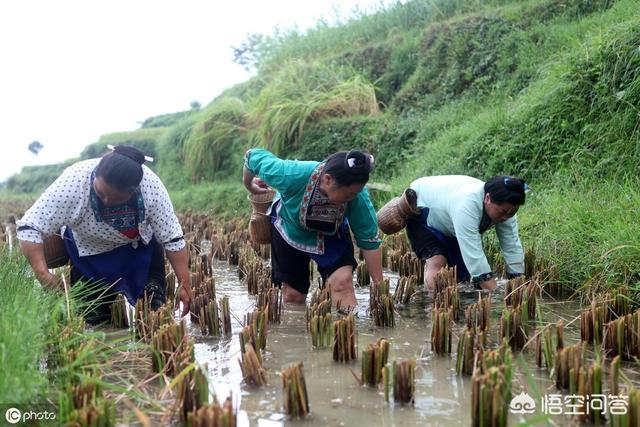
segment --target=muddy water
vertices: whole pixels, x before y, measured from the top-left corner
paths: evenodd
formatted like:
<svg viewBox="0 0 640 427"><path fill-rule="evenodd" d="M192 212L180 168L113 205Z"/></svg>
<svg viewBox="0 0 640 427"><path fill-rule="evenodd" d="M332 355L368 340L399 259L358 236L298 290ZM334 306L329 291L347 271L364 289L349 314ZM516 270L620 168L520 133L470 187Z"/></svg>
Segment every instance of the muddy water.
<svg viewBox="0 0 640 427"><path fill-rule="evenodd" d="M254 309L255 297L247 296L246 287L239 282L236 269L219 262L215 267L217 294L230 296L232 314L235 318L232 339L202 337L197 327L189 327L196 341L195 353L198 363L207 363L211 387L221 400L231 393L238 410L238 425L278 426L303 424L309 426L359 426L470 425L471 382L469 377L458 377L455 371L455 354L448 358L432 354L429 339L431 331L430 311L431 301L423 294L418 296L406 307L398 307L395 328L376 328L367 314L369 288L357 288L358 308L358 357L367 344L383 337L392 340L391 360L398 358L417 358L415 405L405 406L385 403L383 393L377 389L360 386L351 372L361 375L359 360L346 365L333 362L331 349L314 350L306 327L304 306L286 306L280 325L270 325L263 365L268 372L269 384L262 388L253 388L242 383L242 376L238 361L240 354L238 333L241 329L243 314ZM312 415L301 421L288 421L282 411L282 388L279 375L280 370L290 364L303 361ZM513 384L513 396L524 390L540 402L540 395L557 392L547 370L536 369L532 350L516 358L517 374ZM543 298L541 305L543 320L548 322L565 320L565 346L577 342L579 338L579 304ZM499 310L503 307L501 291L492 294L493 306L490 342L495 343L497 339ZM472 289L462 288L462 306L477 301L478 293ZM511 415L510 424L514 425L534 415ZM554 418L556 423L563 424L571 419L567 416ZM389 272L393 288L398 277ZM633 373L631 369L627 369L628 376Z"/></svg>

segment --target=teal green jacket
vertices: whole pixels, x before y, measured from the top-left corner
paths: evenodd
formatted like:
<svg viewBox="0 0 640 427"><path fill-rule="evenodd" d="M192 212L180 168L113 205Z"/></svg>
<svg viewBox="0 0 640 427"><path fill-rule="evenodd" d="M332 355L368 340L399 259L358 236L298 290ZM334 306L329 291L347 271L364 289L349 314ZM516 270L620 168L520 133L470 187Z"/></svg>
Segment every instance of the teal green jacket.
<svg viewBox="0 0 640 427"><path fill-rule="evenodd" d="M304 221L313 190L318 183L324 167L325 162L285 160L279 158L269 151L257 148L248 150L245 156L245 167L252 173L264 181L277 192L274 202L280 200L277 213L276 227L291 246L308 253L319 254L324 254L324 233L307 228ZM353 200L345 204L342 218L348 218L350 227L356 241L357 246L362 249L378 249L381 243L378 233L378 227L376 213L370 200L366 187Z"/></svg>

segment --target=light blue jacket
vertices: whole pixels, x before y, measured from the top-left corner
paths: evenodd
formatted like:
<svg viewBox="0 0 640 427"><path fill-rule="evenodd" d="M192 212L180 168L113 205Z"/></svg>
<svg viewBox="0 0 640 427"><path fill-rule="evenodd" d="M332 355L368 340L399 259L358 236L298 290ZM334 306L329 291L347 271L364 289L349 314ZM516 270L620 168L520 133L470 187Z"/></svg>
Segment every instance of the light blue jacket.
<svg viewBox="0 0 640 427"><path fill-rule="evenodd" d="M484 252L479 227L483 214L484 182L472 177L460 175L437 176L423 177L412 182L410 186L417 194L418 198L417 203L419 207L429 207L428 225L440 231L447 236L456 238L459 244L464 263L473 278L492 271ZM517 221L515 216L504 222L495 224L496 233L499 240L500 246L506 264L507 274L524 274L524 254L518 231Z"/></svg>

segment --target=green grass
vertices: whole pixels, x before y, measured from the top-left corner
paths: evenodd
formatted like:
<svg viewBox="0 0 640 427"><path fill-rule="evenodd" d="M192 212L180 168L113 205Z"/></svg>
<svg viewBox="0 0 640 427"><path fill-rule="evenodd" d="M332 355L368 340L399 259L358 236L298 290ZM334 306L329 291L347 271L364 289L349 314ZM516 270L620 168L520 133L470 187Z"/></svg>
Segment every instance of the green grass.
<svg viewBox="0 0 640 427"><path fill-rule="evenodd" d="M635 175L638 171L640 133L637 126L640 96L640 54L638 50L640 15L636 16L606 32L594 31L581 46L574 46L580 54L567 54L561 74L555 74L533 86L510 107L511 114L503 120L492 123L487 132L477 138L467 151L465 163L468 168L490 174L500 170L517 170L530 179L542 175L551 175L561 168L578 166L600 177L618 177L628 174ZM616 12L621 15L627 9L620 7Z"/></svg>
<svg viewBox="0 0 640 427"><path fill-rule="evenodd" d="M229 166L240 163L243 152L243 147L247 147L247 119L245 103L238 98L230 97L221 97L196 115L190 132L184 141L183 150L183 156L186 161L187 171L192 182L203 180L211 180L224 169L229 173Z"/></svg>
<svg viewBox="0 0 640 427"><path fill-rule="evenodd" d="M199 110L196 109L192 109L190 110L182 111L174 113L164 114L157 116L152 117L145 119L141 125L141 128L156 128L169 127L174 125L180 122L189 116L193 114Z"/></svg>
<svg viewBox="0 0 640 427"><path fill-rule="evenodd" d="M248 217L251 213L251 205L247 198L248 193L242 184L241 177L241 169L239 168L237 172L237 180L216 181L215 183L206 182L190 185L180 189L169 191L175 210L183 212L187 210L205 212L218 217L227 219L239 217Z"/></svg>
<svg viewBox="0 0 640 427"><path fill-rule="evenodd" d="M369 14L357 13L332 25L324 21L308 32L286 31L263 37L252 37L243 50L249 65L257 65L258 74L246 83L234 86L199 112L161 116L155 123L172 120L170 128L154 128L157 153L157 171L170 191L177 210L196 209L227 217L249 215L246 194L240 183L241 155L251 145L266 146L287 158L319 160L340 149L362 148L376 155L375 181L390 183L396 195L418 176L442 174L468 174L483 179L502 173L523 176L536 188L521 215L524 239L560 267L565 282L580 285L588 280L599 285L637 284L637 240L624 237L635 232L622 213L633 209L626 200L638 201L634 188L640 168L640 129L637 124L640 101L640 15L637 0L414 0ZM52 176L28 170L40 185ZM374 200L379 207L391 195L377 192ZM27 179L15 187L34 192ZM589 197L606 199L606 205L593 204ZM127 133L103 137L125 140Z"/></svg>
<svg viewBox="0 0 640 427"><path fill-rule="evenodd" d="M80 159L70 159L64 162L56 164L37 166L26 166L22 168L20 172L10 177L5 183L2 188L3 192L10 196L24 194L38 194L48 187L64 170L64 169Z"/></svg>
<svg viewBox="0 0 640 427"><path fill-rule="evenodd" d="M87 307L87 303L81 302L81 297L88 289L81 284L74 285L69 291L68 300L63 293L46 291L33 279L27 262L19 252L8 253L7 247L0 246L0 403L33 409L48 402L56 407L56 421L63 424L73 417L72 387L87 380L96 382L108 395L107 400L115 396L129 400L138 406L160 410L164 409L136 383L141 379L134 374L133 354L143 345L131 341L131 337L121 334L109 334L100 329L92 330L85 329L81 314ZM130 423L134 415L125 410L117 419L121 422ZM123 354L130 351L135 352L127 357L127 363L123 363Z"/></svg>
<svg viewBox="0 0 640 427"><path fill-rule="evenodd" d="M393 38L399 33L422 28L431 22L446 19L457 14L473 12L489 7L511 3L515 0L413 0L403 3L397 2L387 7L381 7L373 11L355 10L347 16L333 16L333 22L322 20L313 28L303 33L296 29L277 29L272 35L251 35L236 52L245 54L238 57L238 62L257 67L260 72L267 74L278 69L282 63L292 59L312 60L358 49Z"/></svg>
<svg viewBox="0 0 640 427"><path fill-rule="evenodd" d="M637 231L637 220L640 216L640 181L636 178L619 181L601 181L594 185L594 181L577 176L559 177L544 186L536 187L529 193L527 202L518 215L522 238L525 246L534 246L537 258L545 259L555 264L565 285L574 288L586 287L595 290L626 285L640 292L640 235Z"/></svg>
<svg viewBox="0 0 640 427"><path fill-rule="evenodd" d="M141 150L148 156L155 158L157 157L157 147L158 143L168 131L169 127L149 127L127 132L115 132L101 136L98 142L88 145L81 153L81 159L87 159L100 157L108 151L107 145L131 145ZM156 163L148 163L146 164L154 170Z"/></svg>
<svg viewBox="0 0 640 427"><path fill-rule="evenodd" d="M301 61L290 61L282 66L251 103L249 109L249 123L254 142L270 149L277 154L282 154L297 147L306 129L313 124L331 118L378 114L379 109L373 85L350 67L332 65L320 62L316 63L309 63Z"/></svg>
<svg viewBox="0 0 640 427"><path fill-rule="evenodd" d="M0 219L5 220L7 214L15 214L24 210L30 206L37 198L41 194L37 193L16 193L10 192L4 189L0 189Z"/></svg>
<svg viewBox="0 0 640 427"><path fill-rule="evenodd" d="M157 171L163 182L167 188L182 188L189 184L189 176L188 169L185 164L184 153L185 142L189 137L195 122L194 115L190 115L182 121L171 127L160 139L158 143L158 158Z"/></svg>
<svg viewBox="0 0 640 427"><path fill-rule="evenodd" d="M0 311L1 315L0 328L0 402L17 404L35 402L43 395L48 384L46 373L40 367L40 361L44 351L50 319L51 306L55 303L55 299L48 295L26 275L27 265L22 256L11 256L0 247Z"/></svg>
<svg viewBox="0 0 640 427"><path fill-rule="evenodd" d="M142 128L137 130L124 132L115 132L103 135L100 137L99 142L103 144L115 144L133 143L141 141L156 140L162 137L167 130L167 127L154 127L150 128Z"/></svg>

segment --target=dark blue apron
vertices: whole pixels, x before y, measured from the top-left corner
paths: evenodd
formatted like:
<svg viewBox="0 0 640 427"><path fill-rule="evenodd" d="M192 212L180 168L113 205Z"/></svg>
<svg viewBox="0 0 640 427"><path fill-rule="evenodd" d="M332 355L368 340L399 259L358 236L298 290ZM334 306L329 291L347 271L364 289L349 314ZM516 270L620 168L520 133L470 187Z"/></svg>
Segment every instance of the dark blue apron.
<svg viewBox="0 0 640 427"><path fill-rule="evenodd" d="M316 263L319 267L326 268L333 266L344 253L348 246L351 236L349 232L348 219L344 217L344 220L337 232L332 235L324 235L325 249L323 255L315 254L308 254Z"/></svg>
<svg viewBox="0 0 640 427"><path fill-rule="evenodd" d="M137 249L130 244L124 245L108 252L87 256L80 256L71 231L70 227L66 227L63 240L73 266L79 270L89 281L104 283L105 288L115 283L107 293L119 292L125 295L130 304L135 305L138 298L142 297L144 289L149 277L149 273L155 242L155 237L146 246L139 239Z"/></svg>
<svg viewBox="0 0 640 427"><path fill-rule="evenodd" d="M343 254L346 249L348 248L351 237L348 225L348 218L345 218L335 234L331 235L324 234L324 245L325 249L323 254L317 254L307 253L311 259L313 259L319 267L328 268L334 265ZM272 223L275 223L277 219L277 206L280 201L278 200L272 205L270 214Z"/></svg>

